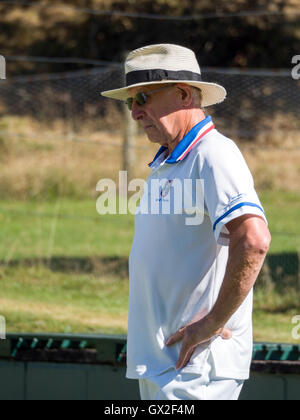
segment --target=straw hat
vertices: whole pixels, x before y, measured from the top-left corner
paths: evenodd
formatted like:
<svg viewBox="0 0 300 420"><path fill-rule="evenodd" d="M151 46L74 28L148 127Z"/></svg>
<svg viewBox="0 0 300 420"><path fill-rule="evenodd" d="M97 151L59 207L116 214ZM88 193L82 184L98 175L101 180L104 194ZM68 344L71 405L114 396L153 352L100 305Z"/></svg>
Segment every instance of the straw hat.
<svg viewBox="0 0 300 420"><path fill-rule="evenodd" d="M201 71L195 55L193 51L187 48L181 46L169 44L158 44L137 49L130 53L125 62L126 87L103 92L102 95L109 98L120 100L126 100L130 96L129 91L130 88L143 86L172 83L184 83L199 89L201 89L203 99L202 106L207 107L222 102L226 97L227 93L224 87L214 83L202 82Z"/></svg>

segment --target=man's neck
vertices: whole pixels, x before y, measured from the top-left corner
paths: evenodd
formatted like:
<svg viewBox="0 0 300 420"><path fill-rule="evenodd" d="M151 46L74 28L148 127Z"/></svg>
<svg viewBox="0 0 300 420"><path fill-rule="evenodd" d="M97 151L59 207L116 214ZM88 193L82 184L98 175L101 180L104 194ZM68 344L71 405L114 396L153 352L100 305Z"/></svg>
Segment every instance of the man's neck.
<svg viewBox="0 0 300 420"><path fill-rule="evenodd" d="M192 129L194 127L199 123L205 119L206 117L203 111L198 109L196 110L192 110L196 112L193 112L188 114L185 122L175 138L170 140L167 145L164 145L168 148L169 154L170 156L178 145L183 139Z"/></svg>

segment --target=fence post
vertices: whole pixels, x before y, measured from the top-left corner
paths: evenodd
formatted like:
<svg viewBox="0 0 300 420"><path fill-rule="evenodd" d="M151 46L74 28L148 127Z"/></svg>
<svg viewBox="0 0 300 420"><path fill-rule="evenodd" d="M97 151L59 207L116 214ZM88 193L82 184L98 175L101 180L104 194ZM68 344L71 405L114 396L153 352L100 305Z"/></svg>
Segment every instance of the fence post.
<svg viewBox="0 0 300 420"><path fill-rule="evenodd" d="M125 127L124 131L123 154L123 166L122 170L127 171L129 181L134 178L135 167L136 157L135 145L135 140L137 133L137 123L132 119L131 114L126 105L124 103Z"/></svg>
<svg viewBox="0 0 300 420"><path fill-rule="evenodd" d="M0 55L0 79L6 79L6 60L4 56Z"/></svg>
<svg viewBox="0 0 300 420"><path fill-rule="evenodd" d="M136 157L135 140L137 133L137 123L132 118L131 113L128 108L125 102L123 106L124 111L124 115L125 123L124 127L123 150L123 159L122 170L127 172L127 178L129 182L134 178L135 167ZM125 62L130 51L124 51L123 56L123 61Z"/></svg>

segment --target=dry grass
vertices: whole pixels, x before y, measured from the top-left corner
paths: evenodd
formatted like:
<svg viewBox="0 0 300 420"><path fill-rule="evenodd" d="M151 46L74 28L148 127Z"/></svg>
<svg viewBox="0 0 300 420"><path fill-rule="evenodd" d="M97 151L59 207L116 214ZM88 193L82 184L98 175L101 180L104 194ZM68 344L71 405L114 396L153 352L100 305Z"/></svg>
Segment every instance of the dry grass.
<svg viewBox="0 0 300 420"><path fill-rule="evenodd" d="M262 119L261 124L265 130L258 134L256 140L256 144L260 146L268 146L282 148L300 148L299 122L299 118L296 117L289 114L276 113L272 118L266 118Z"/></svg>
<svg viewBox="0 0 300 420"><path fill-rule="evenodd" d="M296 150L256 149L250 150L242 147L246 160L252 172L258 189L263 190L281 190L295 192L300 192L299 177L300 179L300 148Z"/></svg>
<svg viewBox="0 0 300 420"><path fill-rule="evenodd" d="M254 144L250 145L246 142L240 143L241 149L254 176L258 189L265 190L281 190L295 192L300 192L299 182L300 170L300 145L299 120L293 117L282 114L277 114L271 119L266 119L263 123L265 130L259 133Z"/></svg>
<svg viewBox="0 0 300 420"><path fill-rule="evenodd" d="M35 301L29 302L19 301L15 299L0 298L0 304L2 312L8 313L15 312L27 313L29 315L39 316L42 318L48 317L53 320L67 324L71 322L76 324L78 328L82 327L85 328L92 327L95 329L99 329L107 327L108 325L113 328L116 327L126 330L127 326L127 313L116 314L106 313L99 307L100 309L92 311L84 310L66 305L59 305L52 303L40 303Z"/></svg>
<svg viewBox="0 0 300 420"><path fill-rule="evenodd" d="M122 146L123 138L121 130L114 133L99 131L89 132L86 127L76 138L78 142L60 121L54 121L51 127L46 127L28 118L11 117L0 120L0 132L6 132L0 136L0 191L2 199L10 198L23 200L32 199L45 199L54 198L58 195L70 198L93 198L97 196L96 189L97 182L105 177L115 180L118 184L118 174L122 167ZM240 146L255 178L256 187L261 190L276 190L299 191L300 159L300 148L294 148L299 143L298 134L287 138L287 143L283 142L279 143L277 132L271 141L272 133L268 137L268 143L263 138L263 134L258 140L259 149L241 142ZM136 140L136 163L134 177L145 179L150 172L147 163L151 161L158 147L150 144L144 135L139 135Z"/></svg>
<svg viewBox="0 0 300 420"><path fill-rule="evenodd" d="M62 266L55 271L53 267L41 264L27 266L21 263L17 266L6 267L0 276L1 295L0 300L1 313L7 318L7 331L31 331L76 332L125 332L127 327L128 289L128 282L118 276L100 276L93 273L86 273L79 271L66 272Z"/></svg>
<svg viewBox="0 0 300 420"><path fill-rule="evenodd" d="M123 333L127 331L127 322L128 317L127 312L117 314L111 313L106 313L100 305L97 311L93 311L86 309L82 309L73 306L59 305L53 303L23 302L13 299L0 298L0 304L2 313L4 313L8 323L7 328L11 331L25 331L38 332L42 331L65 332L69 331L76 332L90 331L95 332L100 332L113 331Z"/></svg>

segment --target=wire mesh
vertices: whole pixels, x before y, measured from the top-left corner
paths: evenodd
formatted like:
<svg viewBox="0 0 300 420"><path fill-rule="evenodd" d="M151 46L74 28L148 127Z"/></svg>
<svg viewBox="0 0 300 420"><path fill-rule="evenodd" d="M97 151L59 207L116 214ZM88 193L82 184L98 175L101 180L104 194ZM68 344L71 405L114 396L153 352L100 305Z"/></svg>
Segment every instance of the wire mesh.
<svg viewBox="0 0 300 420"><path fill-rule="evenodd" d="M122 68L114 65L102 68L75 72L44 75L28 77L17 77L3 82L0 86L0 116L7 115L31 116L41 121L62 120L70 130L75 133L80 132L82 125L88 122L93 129L116 129L116 112L121 123L122 120L122 107L120 101L111 101L100 96L101 91L117 88L123 86L124 76ZM238 136L240 139L253 140L260 134L264 132L280 131L284 133L293 132L295 136L300 127L300 121L297 115L300 101L300 81L294 80L289 71L279 72L264 71L258 72L224 71L208 69L203 71L203 80L221 84L227 89L228 95L225 102L207 110L217 118L218 124L225 134Z"/></svg>

